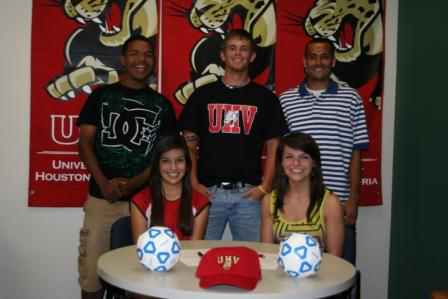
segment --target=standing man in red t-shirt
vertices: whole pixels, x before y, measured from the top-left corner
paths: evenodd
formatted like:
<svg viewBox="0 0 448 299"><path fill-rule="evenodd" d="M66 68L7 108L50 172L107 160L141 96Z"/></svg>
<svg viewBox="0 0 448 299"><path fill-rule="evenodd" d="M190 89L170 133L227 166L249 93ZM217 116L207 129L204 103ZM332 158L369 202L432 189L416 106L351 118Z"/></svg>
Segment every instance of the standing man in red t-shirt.
<svg viewBox="0 0 448 299"><path fill-rule="evenodd" d="M201 86L193 93L183 109L179 122L185 138L188 144L193 161L192 181L195 188L210 198L211 206L205 239L220 239L228 222L234 240L258 241L260 237L260 201L264 194L270 190L274 169L276 149L278 145L278 137L284 135L288 130L278 99L271 91L249 79L249 66L256 56L254 41L249 33L241 29L234 29L226 35L220 56L225 66L225 74L220 80ZM261 164L262 149L266 144L266 159L264 171L262 173Z"/></svg>

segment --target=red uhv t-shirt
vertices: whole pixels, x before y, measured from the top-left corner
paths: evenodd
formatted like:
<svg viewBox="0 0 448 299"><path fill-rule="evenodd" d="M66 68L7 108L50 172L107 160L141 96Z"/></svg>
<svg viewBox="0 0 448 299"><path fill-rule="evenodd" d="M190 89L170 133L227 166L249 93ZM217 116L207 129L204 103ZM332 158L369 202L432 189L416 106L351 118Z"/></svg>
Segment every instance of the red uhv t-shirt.
<svg viewBox="0 0 448 299"><path fill-rule="evenodd" d="M164 225L174 231L179 239L180 240L186 240L190 239L190 236L184 236L181 231L178 225L179 214L180 204L180 199L173 201L168 200L164 199L163 203L164 217ZM133 196L132 201L139 209L140 211L148 221L148 227L150 226L152 197L151 195L150 188L146 188L141 191ZM193 217L200 214L200 213L205 207L209 205L209 201L204 195L197 191L193 189L192 192L192 207Z"/></svg>

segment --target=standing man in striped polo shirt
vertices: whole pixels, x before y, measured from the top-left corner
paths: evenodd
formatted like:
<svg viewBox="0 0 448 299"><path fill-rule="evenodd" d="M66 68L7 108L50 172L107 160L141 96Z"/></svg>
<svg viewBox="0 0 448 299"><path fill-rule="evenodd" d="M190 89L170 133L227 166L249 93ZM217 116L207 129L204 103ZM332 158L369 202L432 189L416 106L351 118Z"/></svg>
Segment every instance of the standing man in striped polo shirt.
<svg viewBox="0 0 448 299"><path fill-rule="evenodd" d="M321 152L323 176L326 187L338 196L343 204L346 228L343 252L343 257L354 265L356 261L356 235L355 224L357 219L361 168L360 150L368 148L368 136L363 103L357 91L347 85L337 83L329 77L336 62L334 54L335 50L334 46L329 40L316 38L309 41L305 47L304 67L307 77L300 85L285 92L280 97L281 103L290 131L300 131L310 134L316 141Z"/></svg>

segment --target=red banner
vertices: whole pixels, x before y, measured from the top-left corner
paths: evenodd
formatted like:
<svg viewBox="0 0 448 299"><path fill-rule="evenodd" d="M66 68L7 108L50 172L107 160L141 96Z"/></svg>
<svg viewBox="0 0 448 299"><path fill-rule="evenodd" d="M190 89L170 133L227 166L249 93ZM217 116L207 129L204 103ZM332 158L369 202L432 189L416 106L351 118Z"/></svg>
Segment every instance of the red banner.
<svg viewBox="0 0 448 299"><path fill-rule="evenodd" d="M89 176L78 156L77 152L78 130L75 125L80 106L86 98L83 94L76 95L76 99L71 99L67 94L66 99L57 99L50 96L46 89L51 79L63 73L67 61L64 56L66 39L80 26L66 17L60 6L52 5L52 1L33 1L33 11L31 73L32 80L31 89L31 122L30 147L29 198L29 206L80 206L85 198Z"/></svg>
<svg viewBox="0 0 448 299"><path fill-rule="evenodd" d="M77 153L78 129L75 124L79 112L88 95L96 86L116 82L122 70L118 62L121 45L132 34L142 34L153 39L157 47L157 57L158 89L172 102L178 116L189 96L196 88L213 81L223 74L223 66L219 54L225 32L233 28L243 28L252 34L257 44L257 57L250 69L250 76L278 94L303 81L303 46L310 37L319 35L333 39L338 46L336 57L338 61L334 71L334 78L348 83L360 91L365 104L370 140L370 149L363 154L363 172L361 198L361 205L376 205L382 203L380 167L381 139L381 111L383 48L383 8L380 1L357 1L353 7L343 5L344 1L320 1L302 0L231 1L141 0L111 0L92 7L91 1L83 0L74 5L72 1L33 0L33 4L30 162L29 185L29 206L81 206L85 198L89 176Z"/></svg>

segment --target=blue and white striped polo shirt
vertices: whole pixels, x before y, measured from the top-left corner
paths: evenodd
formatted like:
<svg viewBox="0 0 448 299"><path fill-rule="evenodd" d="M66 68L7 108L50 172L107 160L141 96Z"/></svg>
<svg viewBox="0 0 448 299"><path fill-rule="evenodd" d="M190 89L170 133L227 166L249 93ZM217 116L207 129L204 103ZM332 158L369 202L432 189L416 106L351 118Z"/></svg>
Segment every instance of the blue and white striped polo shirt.
<svg viewBox="0 0 448 299"><path fill-rule="evenodd" d="M364 110L362 101L357 91L351 87L331 81L330 86L318 98L308 91L303 81L297 88L290 89L280 96L281 105L290 131L300 131L310 134L316 141L320 149L324 182L327 188L331 190L344 202L348 200L349 192L349 170L352 151L366 149L369 142Z"/></svg>

